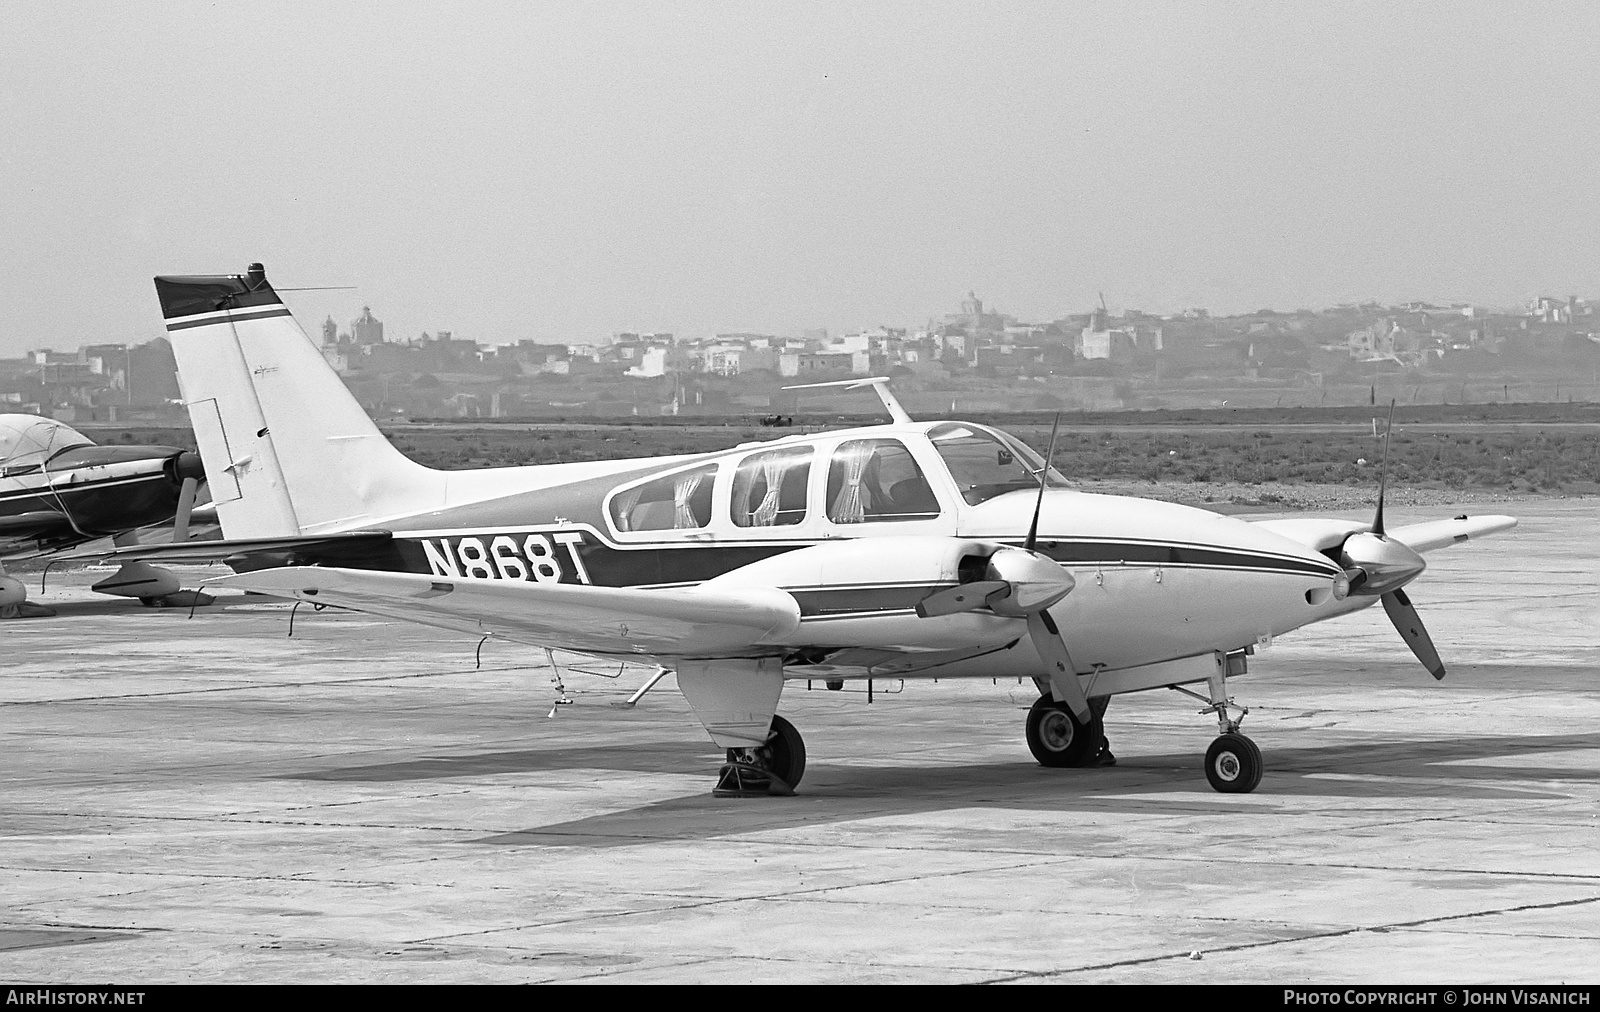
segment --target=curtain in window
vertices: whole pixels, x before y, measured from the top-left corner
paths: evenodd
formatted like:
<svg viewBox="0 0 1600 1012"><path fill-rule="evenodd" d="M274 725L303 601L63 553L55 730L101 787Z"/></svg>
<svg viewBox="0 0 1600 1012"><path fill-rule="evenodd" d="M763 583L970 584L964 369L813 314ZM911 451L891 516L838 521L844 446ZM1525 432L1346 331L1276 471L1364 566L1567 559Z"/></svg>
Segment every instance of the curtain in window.
<svg viewBox="0 0 1600 1012"><path fill-rule="evenodd" d="M872 443L867 440L843 445L838 452L838 459L842 459L844 466L843 484L830 510L830 518L836 523L858 523L864 521L864 505L861 485L866 467L872 452Z"/></svg>
<svg viewBox="0 0 1600 1012"><path fill-rule="evenodd" d="M639 501L645 486L638 486L622 493L614 498L612 508L613 515L618 531L632 531L632 514Z"/></svg>
<svg viewBox="0 0 1600 1012"><path fill-rule="evenodd" d="M675 483L673 495L674 503L674 528L685 529L697 528L701 525L694 515L690 503L691 499L706 475L705 471L692 471L678 476Z"/></svg>
<svg viewBox="0 0 1600 1012"><path fill-rule="evenodd" d="M762 527L775 525L780 503L781 490L785 475L788 473L788 461L783 454L773 454L762 462L763 474L766 484L766 492L761 502L751 514L752 526Z"/></svg>

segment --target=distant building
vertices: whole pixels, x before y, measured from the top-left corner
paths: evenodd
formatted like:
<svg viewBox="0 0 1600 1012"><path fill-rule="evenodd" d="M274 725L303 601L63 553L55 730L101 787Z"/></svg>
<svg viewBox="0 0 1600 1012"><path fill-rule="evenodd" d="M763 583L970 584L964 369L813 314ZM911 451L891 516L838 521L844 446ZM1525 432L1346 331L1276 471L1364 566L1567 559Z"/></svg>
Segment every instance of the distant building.
<svg viewBox="0 0 1600 1012"><path fill-rule="evenodd" d="M625 375L638 378L651 378L665 376L667 369L667 349L662 346L646 346L639 354L637 364L626 370Z"/></svg>
<svg viewBox="0 0 1600 1012"><path fill-rule="evenodd" d="M382 322L373 317L370 307L364 306L362 316L351 323L351 334L354 341L357 345L365 346L384 343L384 330ZM326 323L323 328L325 337L327 332Z"/></svg>

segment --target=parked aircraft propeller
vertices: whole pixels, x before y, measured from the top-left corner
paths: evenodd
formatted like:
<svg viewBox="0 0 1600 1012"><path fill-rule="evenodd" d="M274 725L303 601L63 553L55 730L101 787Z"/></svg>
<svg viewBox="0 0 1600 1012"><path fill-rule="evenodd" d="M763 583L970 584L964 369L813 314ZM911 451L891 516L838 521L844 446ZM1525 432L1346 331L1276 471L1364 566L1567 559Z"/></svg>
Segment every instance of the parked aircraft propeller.
<svg viewBox="0 0 1600 1012"><path fill-rule="evenodd" d="M189 523L197 495L198 481L194 476L187 476L183 478L174 520L173 543L187 542Z"/></svg>
<svg viewBox="0 0 1600 1012"><path fill-rule="evenodd" d="M1409 598L1401 588L1425 571L1426 562L1415 549L1385 536L1384 508L1390 435L1392 431L1395 403L1392 399L1384 439L1378 501L1370 531L1351 534L1341 547L1340 562L1349 578L1349 594L1379 597L1389 618L1414 654L1436 679L1443 679L1446 671L1427 631Z"/></svg>
<svg viewBox="0 0 1600 1012"><path fill-rule="evenodd" d="M1039 518L1058 433L1060 414L1055 415L1048 451L1039 473L1040 486L1032 521L1023 548L1002 547L989 556L982 579L934 593L917 604L917 615L926 618L986 608L1001 616L1026 619L1031 640L1054 676L1051 684L1085 727L1092 721L1092 711L1082 691L1064 637L1047 610L1074 590L1076 580L1052 558L1036 551Z"/></svg>

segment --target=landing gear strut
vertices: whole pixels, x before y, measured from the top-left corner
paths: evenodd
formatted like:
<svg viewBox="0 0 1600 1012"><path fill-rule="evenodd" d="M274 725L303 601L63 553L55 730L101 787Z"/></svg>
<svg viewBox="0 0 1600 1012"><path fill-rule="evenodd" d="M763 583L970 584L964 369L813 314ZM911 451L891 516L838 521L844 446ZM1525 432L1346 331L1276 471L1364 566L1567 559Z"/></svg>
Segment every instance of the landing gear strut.
<svg viewBox="0 0 1600 1012"><path fill-rule="evenodd" d="M1210 704L1200 713L1213 713L1217 716L1220 734L1207 750L1204 767L1207 779L1214 790L1223 793L1250 793L1259 785L1263 771L1261 751L1250 738L1240 733L1240 725L1249 708L1237 706L1227 694L1226 676L1246 672L1245 653L1225 654L1217 652L1215 673L1208 679L1208 697L1176 686L1177 690L1206 701ZM1230 714L1233 709L1240 711L1237 719Z"/></svg>
<svg viewBox="0 0 1600 1012"><path fill-rule="evenodd" d="M713 795L719 797L790 796L802 778L806 762L806 752L803 740L796 728L784 718L774 715L766 744L752 748L731 748L727 750L727 762L721 769Z"/></svg>

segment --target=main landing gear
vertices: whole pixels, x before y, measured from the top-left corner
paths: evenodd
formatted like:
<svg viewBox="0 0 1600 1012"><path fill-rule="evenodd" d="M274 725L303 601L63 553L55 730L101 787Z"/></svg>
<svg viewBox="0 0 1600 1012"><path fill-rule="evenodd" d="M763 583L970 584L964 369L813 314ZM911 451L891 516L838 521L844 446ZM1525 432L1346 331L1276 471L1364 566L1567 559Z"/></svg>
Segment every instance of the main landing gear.
<svg viewBox="0 0 1600 1012"><path fill-rule="evenodd" d="M1103 716L1109 697L1099 697L1089 700L1093 718L1088 725L1083 724L1064 703L1056 702L1049 691L1045 691L1030 709L1026 724L1026 737L1030 751L1041 765L1054 768L1115 765L1115 758L1111 753L1103 731Z"/></svg>
<svg viewBox="0 0 1600 1012"><path fill-rule="evenodd" d="M806 751L802 737L794 726L781 716L773 715L767 742L762 746L750 748L731 748L726 751L727 761L720 771L718 781L713 793L716 797L791 796L802 778L806 762Z"/></svg>

